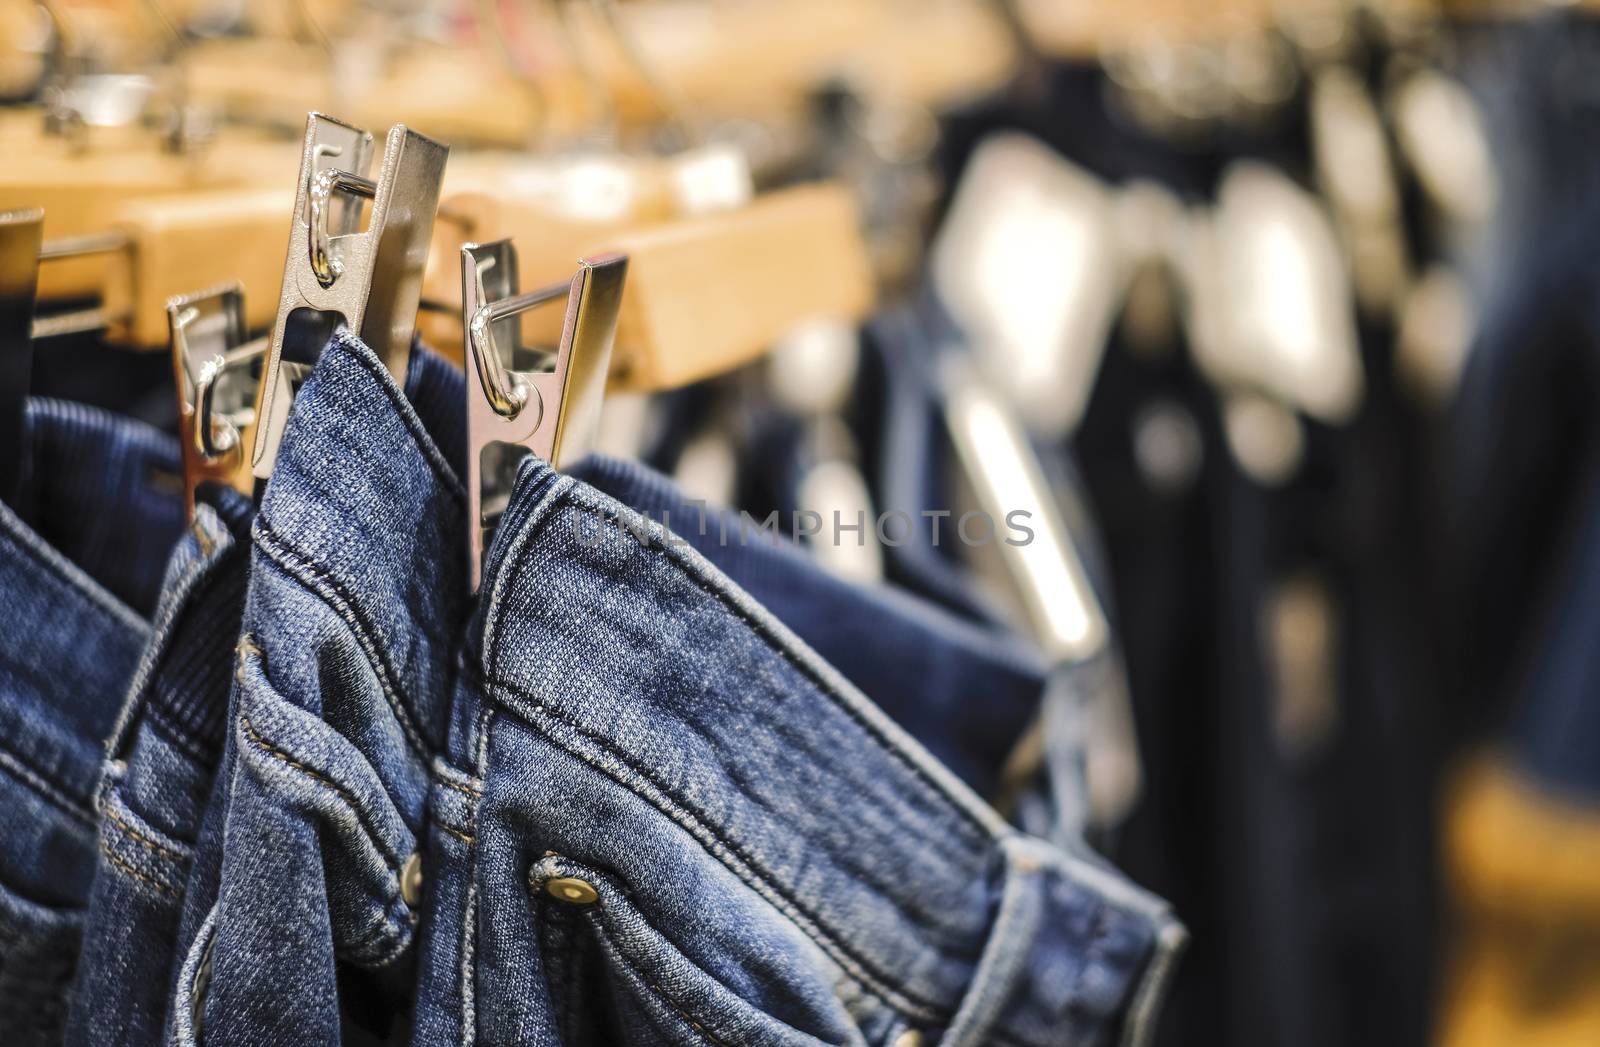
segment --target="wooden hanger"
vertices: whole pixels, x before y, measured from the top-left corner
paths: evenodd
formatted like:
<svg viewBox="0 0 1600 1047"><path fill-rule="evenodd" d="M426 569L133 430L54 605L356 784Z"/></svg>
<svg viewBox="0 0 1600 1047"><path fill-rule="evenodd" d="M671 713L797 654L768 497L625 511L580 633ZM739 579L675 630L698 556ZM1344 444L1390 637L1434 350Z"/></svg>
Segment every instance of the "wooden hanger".
<svg viewBox="0 0 1600 1047"><path fill-rule="evenodd" d="M563 207L554 193L518 193L484 184L447 196L435 232L425 293L430 300L458 304L461 288L450 289L446 264L466 243L515 238L522 245L520 270L528 283L547 284L564 278L579 258L622 252L631 260L612 359L612 383L617 389L656 390L676 387L749 363L801 322L821 316L854 322L866 316L874 301L873 279L853 195L840 184L815 184L763 194L743 206L700 216L681 217L682 202L673 200L661 170L641 170L634 194L614 211L584 214ZM422 327L441 344L460 344L460 329L450 330L448 313L425 316ZM539 313L525 321L539 336L553 342L555 316Z"/></svg>
<svg viewBox="0 0 1600 1047"><path fill-rule="evenodd" d="M199 191L282 184L286 158L293 150L253 135L229 136L196 154L186 155L168 153L149 135L136 148L71 152L65 144L41 140L18 152L25 160L0 165L0 211L39 206L45 210L44 233L47 244L69 245L89 236L103 249L89 252L59 251L60 257L40 273L39 298L44 301L96 296L105 292L113 256L123 248L115 242L116 226L124 208L131 203L184 197Z"/></svg>

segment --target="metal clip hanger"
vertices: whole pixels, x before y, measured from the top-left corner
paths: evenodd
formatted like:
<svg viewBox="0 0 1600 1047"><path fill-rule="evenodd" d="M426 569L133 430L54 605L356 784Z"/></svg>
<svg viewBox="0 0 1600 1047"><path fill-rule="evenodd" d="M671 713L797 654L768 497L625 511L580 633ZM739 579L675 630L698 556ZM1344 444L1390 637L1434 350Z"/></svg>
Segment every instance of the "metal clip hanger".
<svg viewBox="0 0 1600 1047"><path fill-rule="evenodd" d="M508 499L520 461L531 452L558 467L582 456L591 447L601 409L627 265L626 256L613 254L584 259L570 282L519 294L516 251L510 240L462 246L463 322L467 373L469 541L471 583L475 591L480 581L484 546ZM521 346L519 315L566 292L566 309L559 345L553 355Z"/></svg>
<svg viewBox="0 0 1600 1047"><path fill-rule="evenodd" d="M179 412L179 433L188 519L193 520L195 487L202 481L221 482L249 494L253 480L245 456L245 442L254 430L256 389L251 367L265 355L269 343L265 337L247 341L244 296L238 283L218 288L172 299L167 308L171 337L171 348Z"/></svg>
<svg viewBox="0 0 1600 1047"><path fill-rule="evenodd" d="M26 406L30 383L32 356L32 320L37 287L39 250L42 241L43 211L36 209L0 213L0 448L10 447L11 451L0 451L0 500L15 504L22 477L24 457L22 453Z"/></svg>
<svg viewBox="0 0 1600 1047"><path fill-rule="evenodd" d="M390 129L377 181L366 178L373 146L372 134L314 112L308 118L280 301L259 393L252 467L257 479L270 477L295 393L337 324L343 321L375 351L398 381L404 379L421 293L421 282L449 148L398 124ZM365 230L360 226L363 197L373 201Z"/></svg>

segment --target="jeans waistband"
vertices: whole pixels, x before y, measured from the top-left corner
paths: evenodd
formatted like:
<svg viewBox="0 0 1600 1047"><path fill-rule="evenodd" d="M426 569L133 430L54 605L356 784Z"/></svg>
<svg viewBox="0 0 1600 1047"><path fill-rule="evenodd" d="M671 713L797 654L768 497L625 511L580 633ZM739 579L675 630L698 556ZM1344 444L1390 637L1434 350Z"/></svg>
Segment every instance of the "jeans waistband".
<svg viewBox="0 0 1600 1047"><path fill-rule="evenodd" d="M696 552L612 499L534 460L525 466L485 571L479 670L491 699L545 738L641 798L780 911L869 992L927 1023L992 1030L993 1043L1057 1043L1064 1026L1095 1037L1153 999L1182 934L1162 903L1098 865L1015 833L951 773L785 626Z"/></svg>
<svg viewBox="0 0 1600 1047"><path fill-rule="evenodd" d="M573 467L568 473L669 529L762 604L981 795L994 796L1006 758L1039 709L1046 682L1046 668L1036 650L1005 632L976 624L944 608L889 586L860 586L827 573L796 543L777 534L761 533L749 519L684 500L665 477L633 463L594 455Z"/></svg>
<svg viewBox="0 0 1600 1047"><path fill-rule="evenodd" d="M459 455L465 443L463 377L448 362L419 346L414 352L404 396L371 349L341 327L295 399L278 458L252 531L259 552L342 615L402 704L407 735L431 754L441 749L446 713L442 706L468 604L464 582L466 502L457 467L442 448Z"/></svg>
<svg viewBox="0 0 1600 1047"><path fill-rule="evenodd" d="M64 401L34 398L27 403L24 481L16 512L35 532L117 598L144 617L151 614L158 596L167 555L183 530L184 518L176 441L153 427L95 408Z"/></svg>
<svg viewBox="0 0 1600 1047"><path fill-rule="evenodd" d="M134 728L145 714L153 715L212 759L220 755L225 736L226 702L247 582L246 555L254 507L247 497L229 488L207 483L197 491L195 519L168 559L162 594L153 619L154 641L146 647L107 750L112 758L125 758Z"/></svg>

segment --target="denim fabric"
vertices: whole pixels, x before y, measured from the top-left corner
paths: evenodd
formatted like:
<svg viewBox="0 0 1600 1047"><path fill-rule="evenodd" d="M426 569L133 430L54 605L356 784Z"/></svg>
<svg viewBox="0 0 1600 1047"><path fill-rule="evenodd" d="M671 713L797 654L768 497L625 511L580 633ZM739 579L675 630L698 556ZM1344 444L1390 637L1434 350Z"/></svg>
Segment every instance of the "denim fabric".
<svg viewBox="0 0 1600 1047"><path fill-rule="evenodd" d="M402 874L420 839L431 758L442 746L454 664L466 608L464 492L443 447L458 455L464 443L464 393L459 372L424 350L414 351L406 400L371 350L343 330L332 339L295 399L279 456L254 523L249 585L228 716L226 749L187 891L168 1032L176 1043L252 1044L370 1042L405 1038L412 988L411 947L417 915L401 886Z"/></svg>
<svg viewBox="0 0 1600 1047"><path fill-rule="evenodd" d="M971 576L962 568L948 539L935 543L932 521L922 515L925 510L950 510L956 505L950 475L956 456L944 424L934 378L936 353L942 348L925 308L904 308L885 312L872 320L862 335L862 361L851 421L862 449L865 472L881 513L904 513L917 525L909 540L884 550L887 578L972 619L999 624L995 612L976 596Z"/></svg>
<svg viewBox="0 0 1600 1047"><path fill-rule="evenodd" d="M1147 1030L1180 932L1161 903L1096 867L1013 831L838 672L698 552L593 488L529 460L491 550L432 802L431 889L417 1013L416 1043L890 1043L914 1028L947 1045L1137 1042Z"/></svg>
<svg viewBox="0 0 1600 1047"><path fill-rule="evenodd" d="M0 506L0 742L0 1041L10 1046L60 1043L68 993L84 930L83 910L96 864L95 788L104 743L149 632L149 624L116 593L140 603L151 596L130 557L177 530L183 511L174 486L150 486L151 476L171 476L176 466L177 446L156 431L82 406L37 400L28 404L26 457L30 477L16 507Z"/></svg>
<svg viewBox="0 0 1600 1047"><path fill-rule="evenodd" d="M197 492L196 517L172 554L152 633L110 742L99 790L100 850L84 919L86 930L69 1012L67 1043L159 1044L181 907L197 833L222 752L233 655L244 605L251 502L239 493L207 483Z"/></svg>
<svg viewBox="0 0 1600 1047"><path fill-rule="evenodd" d="M39 398L28 405L28 445L24 450L24 476L15 510L26 524L124 604L148 619L160 594L167 557L184 529L184 509L180 494L181 477L176 442L149 426L82 404Z"/></svg>
<svg viewBox="0 0 1600 1047"><path fill-rule="evenodd" d="M910 541L885 550L887 572L896 582L1002 634L1010 630L978 596L973 576L949 539L936 544L925 510L949 510L960 504L954 479L958 465L943 416L946 393L939 380L941 354L971 352L969 339L931 288L924 288L915 303L877 315L862 336L864 354L851 421L868 462L874 494L885 509L906 513L919 524ZM1069 848L1081 849L1086 832L1102 838L1106 827L1093 824L1085 780L1085 748L1093 742L1091 724L1097 719L1126 713L1129 687L1116 636L1109 647L1081 663L1054 665L1044 698L1037 708L1040 741L1031 766L1013 761L1008 806L1017 825ZM1080 474L1068 450L1036 444L1034 451L1097 598L1109 611L1113 590L1109 561L1085 495Z"/></svg>
<svg viewBox="0 0 1600 1047"><path fill-rule="evenodd" d="M1046 683L1045 665L1031 648L1008 635L985 629L890 586L863 587L822 572L795 542L761 534L754 522L683 500L665 477L631 463L597 456L578 463L569 474L674 532L792 631L981 796L994 796L1003 764L1037 711Z"/></svg>

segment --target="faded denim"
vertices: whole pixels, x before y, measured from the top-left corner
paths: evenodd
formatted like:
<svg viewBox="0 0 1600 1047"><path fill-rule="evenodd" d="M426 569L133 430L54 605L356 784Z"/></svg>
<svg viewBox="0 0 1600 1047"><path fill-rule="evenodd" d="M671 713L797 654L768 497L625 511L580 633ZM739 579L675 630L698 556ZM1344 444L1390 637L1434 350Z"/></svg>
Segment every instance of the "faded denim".
<svg viewBox="0 0 1600 1047"><path fill-rule="evenodd" d="M151 630L144 617L159 583L158 548L169 548L181 525L183 507L176 494L177 445L147 426L78 405L36 399L28 404L26 446L8 451L24 455L25 479L16 506L0 506L0 750L0 1042L12 1047L61 1042L67 999L84 934L84 908L96 866L95 794L104 743Z"/></svg>
<svg viewBox="0 0 1600 1047"><path fill-rule="evenodd" d="M591 487L530 459L491 549L431 805L430 890L417 1008L416 1043L706 1044L905 1044L908 1032L947 1045L1142 1042L1182 933L1162 904L1108 871L1015 831L799 637L685 542Z"/></svg>
<svg viewBox="0 0 1600 1047"><path fill-rule="evenodd" d="M464 394L459 373L424 349L414 353L405 396L370 349L341 329L295 398L283 443L253 527L250 574L227 726L227 748L187 891L168 1031L173 1042L239 1045L364 1043L406 1039L414 980L411 958L418 912L402 889L402 873L421 839L430 763L442 746L455 657L466 609L464 492L456 468L464 436Z"/></svg>
<svg viewBox="0 0 1600 1047"><path fill-rule="evenodd" d="M150 639L109 742L98 797L100 822L99 853L84 919L86 930L69 1012L67 1042L75 1044L159 1044L179 921L195 841L222 751L233 654L244 603L252 506L246 496L208 483L197 493L196 519L172 552Z"/></svg>

